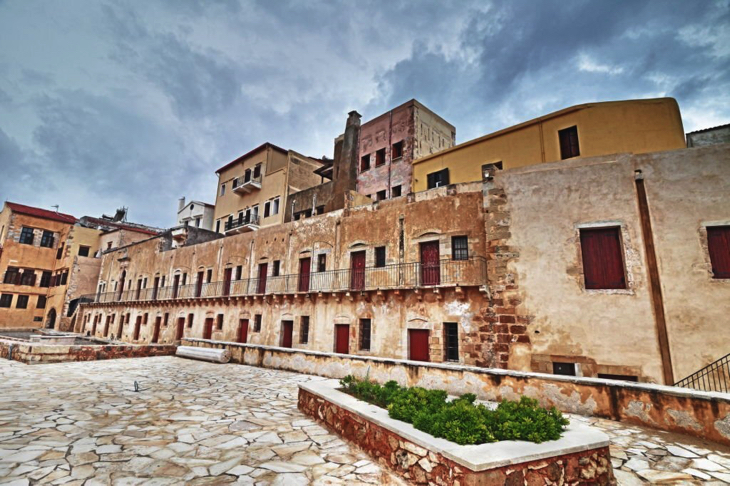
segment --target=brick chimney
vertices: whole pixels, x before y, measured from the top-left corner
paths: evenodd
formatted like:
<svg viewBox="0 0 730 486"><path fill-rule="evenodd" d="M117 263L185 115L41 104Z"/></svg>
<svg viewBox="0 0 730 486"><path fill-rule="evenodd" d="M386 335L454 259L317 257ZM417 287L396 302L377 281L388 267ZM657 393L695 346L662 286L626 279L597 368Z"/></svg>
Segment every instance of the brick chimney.
<svg viewBox="0 0 730 486"><path fill-rule="evenodd" d="M356 111L351 111L347 119L345 133L335 141L335 157L333 169L333 195L325 211L330 211L343 208L346 194L350 191L356 190L357 182L357 161L359 150L359 139L361 120L361 115Z"/></svg>

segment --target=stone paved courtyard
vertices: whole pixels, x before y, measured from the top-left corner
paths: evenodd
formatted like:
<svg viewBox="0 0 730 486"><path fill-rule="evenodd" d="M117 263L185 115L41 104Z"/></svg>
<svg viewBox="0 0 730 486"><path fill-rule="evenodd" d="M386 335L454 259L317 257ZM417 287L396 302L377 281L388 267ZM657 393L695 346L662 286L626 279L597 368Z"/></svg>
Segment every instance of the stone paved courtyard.
<svg viewBox="0 0 730 486"><path fill-rule="evenodd" d="M28 366L0 358L0 484L269 484L403 484L398 478L370 461L368 457L300 414L296 407L297 384L318 377L237 365L220 365L169 357ZM629 426L605 420L571 417L597 425L611 436L614 467L620 485L673 481L677 484L730 484L730 449L682 436ZM134 392L134 380L139 383L140 391Z"/></svg>

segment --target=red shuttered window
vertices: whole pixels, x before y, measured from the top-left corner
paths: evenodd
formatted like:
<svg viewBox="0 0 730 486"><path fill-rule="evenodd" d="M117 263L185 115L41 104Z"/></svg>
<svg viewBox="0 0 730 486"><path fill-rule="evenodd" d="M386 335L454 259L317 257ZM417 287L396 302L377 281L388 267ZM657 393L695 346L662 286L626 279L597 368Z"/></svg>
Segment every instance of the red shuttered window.
<svg viewBox="0 0 730 486"><path fill-rule="evenodd" d="M730 226L716 226L707 228L708 242L708 249L712 266L713 278L720 279L730 279Z"/></svg>
<svg viewBox="0 0 730 486"><path fill-rule="evenodd" d="M626 289L626 280L620 240L620 232L618 227L610 228L593 228L580 230L581 247L586 289Z"/></svg>

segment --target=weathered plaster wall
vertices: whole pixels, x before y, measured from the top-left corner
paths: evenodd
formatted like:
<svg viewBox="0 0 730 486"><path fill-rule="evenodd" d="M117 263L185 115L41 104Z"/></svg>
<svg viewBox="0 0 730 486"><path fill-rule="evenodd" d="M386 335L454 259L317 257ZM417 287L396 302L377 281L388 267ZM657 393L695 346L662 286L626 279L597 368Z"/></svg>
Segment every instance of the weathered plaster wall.
<svg viewBox="0 0 730 486"><path fill-rule="evenodd" d="M722 126L716 127L687 134L687 147L703 147L712 145L725 144L730 143L730 123Z"/></svg>

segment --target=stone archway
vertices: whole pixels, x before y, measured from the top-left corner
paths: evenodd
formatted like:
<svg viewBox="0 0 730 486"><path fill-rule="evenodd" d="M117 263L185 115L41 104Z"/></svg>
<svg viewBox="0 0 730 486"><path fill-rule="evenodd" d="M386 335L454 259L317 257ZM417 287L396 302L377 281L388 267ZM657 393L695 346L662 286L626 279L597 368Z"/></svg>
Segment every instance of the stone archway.
<svg viewBox="0 0 730 486"><path fill-rule="evenodd" d="M56 317L56 309L52 309L48 312L47 316L46 323L45 327L48 329L52 329L55 327Z"/></svg>

